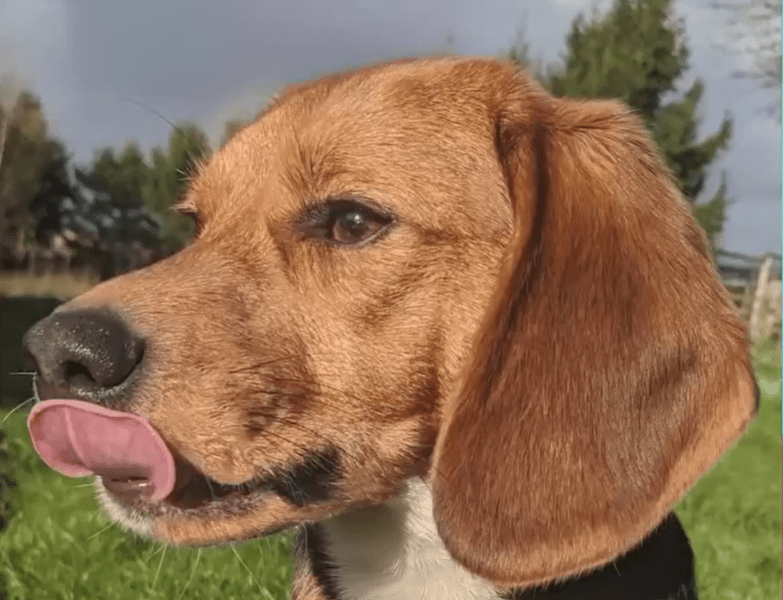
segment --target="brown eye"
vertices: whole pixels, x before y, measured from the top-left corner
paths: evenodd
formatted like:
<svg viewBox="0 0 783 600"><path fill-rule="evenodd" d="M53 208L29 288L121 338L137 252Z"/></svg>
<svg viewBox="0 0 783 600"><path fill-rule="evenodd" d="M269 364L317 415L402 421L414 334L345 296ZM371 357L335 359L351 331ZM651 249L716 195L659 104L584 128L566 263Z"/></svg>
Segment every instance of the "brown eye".
<svg viewBox="0 0 783 600"><path fill-rule="evenodd" d="M365 240L376 234L384 224L381 220L375 219L365 211L355 210L350 210L335 218L331 233L333 241L342 244L355 244Z"/></svg>
<svg viewBox="0 0 783 600"><path fill-rule="evenodd" d="M351 200L339 200L325 203L314 207L303 219L300 226L303 232L309 237L315 237L339 245L348 246L357 245L371 240L388 228L393 221L393 217L382 213L362 203Z"/></svg>

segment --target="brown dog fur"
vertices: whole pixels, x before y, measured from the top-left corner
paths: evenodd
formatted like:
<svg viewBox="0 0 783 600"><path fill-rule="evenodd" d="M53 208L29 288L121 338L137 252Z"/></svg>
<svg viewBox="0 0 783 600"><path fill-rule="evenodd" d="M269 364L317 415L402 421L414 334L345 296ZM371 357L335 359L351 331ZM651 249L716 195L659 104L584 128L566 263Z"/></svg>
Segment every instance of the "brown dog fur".
<svg viewBox="0 0 783 600"><path fill-rule="evenodd" d="M72 302L69 307L108 307L120 312L147 341L144 376L128 409L148 417L177 454L217 483L239 485L283 471L315 451L340 455L341 475L329 497L296 506L272 491L257 492L240 507L123 506L126 519L149 522L155 537L177 544L209 544L251 537L391 498L407 477L430 474L439 532L452 556L469 570L505 587L547 582L607 562L640 541L705 470L734 442L756 411L745 330L710 262L703 238L639 121L618 103L555 99L511 65L492 60L446 58L396 62L335 76L288 90L254 123L239 132L200 169L181 208L198 216L200 233L184 251L148 268L104 283ZM393 216L390 232L367 244L346 248L307 238L297 223L312 203L354 197Z"/></svg>

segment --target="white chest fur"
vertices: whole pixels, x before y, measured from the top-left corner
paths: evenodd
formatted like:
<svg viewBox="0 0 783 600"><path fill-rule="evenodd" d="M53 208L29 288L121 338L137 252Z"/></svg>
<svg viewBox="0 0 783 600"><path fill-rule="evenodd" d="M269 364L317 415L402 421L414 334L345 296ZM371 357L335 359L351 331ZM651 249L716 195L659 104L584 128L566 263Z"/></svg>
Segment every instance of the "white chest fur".
<svg viewBox="0 0 783 600"><path fill-rule="evenodd" d="M326 534L327 552L336 564L338 585L347 600L496 600L498 595L491 585L469 573L452 560L438 535L432 513L432 497L427 484L418 478L410 481L399 497L387 504L354 511L323 523Z"/></svg>

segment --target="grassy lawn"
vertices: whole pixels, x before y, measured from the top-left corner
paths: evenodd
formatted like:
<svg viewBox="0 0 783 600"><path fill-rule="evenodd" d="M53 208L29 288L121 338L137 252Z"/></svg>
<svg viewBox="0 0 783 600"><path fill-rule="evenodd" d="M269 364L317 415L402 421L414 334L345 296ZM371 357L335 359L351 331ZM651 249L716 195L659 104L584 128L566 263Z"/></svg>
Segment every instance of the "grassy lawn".
<svg viewBox="0 0 783 600"><path fill-rule="evenodd" d="M756 352L755 369L761 393L760 415L745 437L698 484L686 497L677 510L691 539L696 557L697 575L701 596L704 600L735 599L767 600L781 597L781 402L780 355L768 347Z"/></svg>
<svg viewBox="0 0 783 600"><path fill-rule="evenodd" d="M85 480L71 480L53 473L35 458L26 435L23 410L5 419L6 449L12 456L13 475L19 484L12 494L13 513L9 527L0 536L0 574L6 582L9 600L87 599L94 600L179 600L259 598L284 600L290 571L290 555L286 537L277 537L214 550L177 550L142 541L108 523L102 515ZM771 347L757 353L756 363L762 397L760 417L746 437L698 484L678 509L695 548L701 597L705 600L767 600L781 597L781 416L779 355Z"/></svg>
<svg viewBox="0 0 783 600"><path fill-rule="evenodd" d="M98 507L87 479L68 479L46 468L33 453L25 427L26 412L18 411L5 421L3 428L7 436L5 451L13 456L13 475L19 484L12 492L12 517L8 528L0 534L0 574L5 581L9 600L199 600L256 598L270 600L284 600L290 576L290 553L286 537L280 536L229 547L197 550L177 549L145 541L109 523Z"/></svg>

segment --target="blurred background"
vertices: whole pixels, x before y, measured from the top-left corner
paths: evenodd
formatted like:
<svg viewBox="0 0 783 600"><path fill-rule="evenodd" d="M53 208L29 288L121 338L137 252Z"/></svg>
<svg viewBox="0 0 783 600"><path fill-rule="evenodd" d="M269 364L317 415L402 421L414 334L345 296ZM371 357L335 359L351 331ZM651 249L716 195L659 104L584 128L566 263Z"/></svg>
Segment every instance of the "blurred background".
<svg viewBox="0 0 783 600"><path fill-rule="evenodd" d="M42 295L71 296L98 280L145 265L178 250L191 235L191 224L169 210L185 186L194 161L214 151L236 130L258 113L281 86L332 71L392 57L449 53L505 56L530 67L549 90L558 95L621 98L642 115L712 243L719 263L740 307L754 325L754 335L769 336L779 329L779 316L755 314L753 304L780 304L780 4L769 0L674 0L620 1L429 0L261 2L255 1L138 0L132 3L53 0L1 0L0 5L0 241L3 296ZM763 298L755 298L760 276Z"/></svg>
<svg viewBox="0 0 783 600"><path fill-rule="evenodd" d="M759 445L776 453L755 491L742 500L735 500L741 470L726 476L726 530L706 530L698 543L712 549L708 597L780 597L780 441L781 53L779 0L0 0L0 415L10 428L10 453L28 456L18 418L2 416L31 397L19 345L23 331L61 302L106 278L142 267L179 250L191 236L191 223L170 209L183 192L195 162L218 149L231 134L255 117L282 85L392 57L451 53L502 56L527 66L554 95L624 99L644 120L707 234L722 278L749 324L765 399L772 399L771 428ZM19 597L40 585L29 583L35 569L19 566L23 560L59 562L23 541L3 544L0 538L0 565ZM772 552L747 549L738 540L737 526L751 541L760 539L750 515L771 510ZM40 472L34 460L13 465L50 491L57 475ZM734 566L753 574L739 588L731 575ZM41 491L17 501L17 510L40 503ZM282 541L276 573L284 580L287 547ZM110 538L144 565L136 545L128 551L124 537ZM731 550L706 540L718 534L730 537ZM93 515L89 491L73 497ZM0 466L0 493L15 482ZM138 588L158 597L170 597L149 582ZM15 530L20 540L33 534L28 521ZM107 599L125 597L122 590L105 591ZM91 579L90 598L104 597ZM693 506L693 529L703 505ZM270 598L283 593L269 583Z"/></svg>

